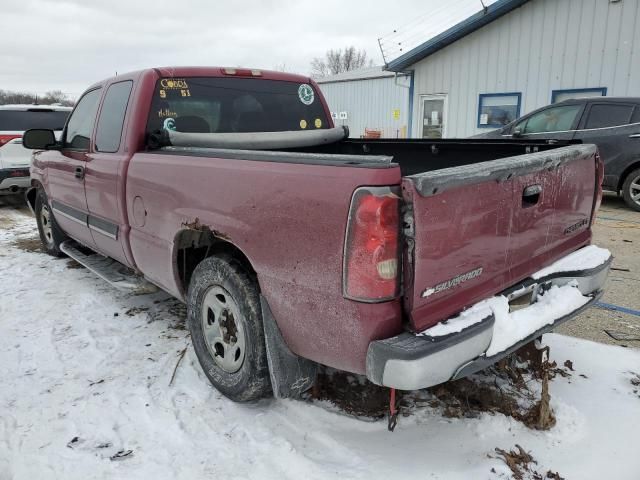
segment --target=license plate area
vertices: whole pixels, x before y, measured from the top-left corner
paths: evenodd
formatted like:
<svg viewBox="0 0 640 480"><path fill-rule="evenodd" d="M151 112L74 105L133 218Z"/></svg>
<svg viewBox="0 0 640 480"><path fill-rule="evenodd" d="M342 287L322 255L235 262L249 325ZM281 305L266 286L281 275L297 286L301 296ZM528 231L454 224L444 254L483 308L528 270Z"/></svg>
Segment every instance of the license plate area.
<svg viewBox="0 0 640 480"><path fill-rule="evenodd" d="M538 285L534 284L522 288L509 294L507 297L509 306L509 311L510 313L527 307L532 304L537 296L536 294Z"/></svg>

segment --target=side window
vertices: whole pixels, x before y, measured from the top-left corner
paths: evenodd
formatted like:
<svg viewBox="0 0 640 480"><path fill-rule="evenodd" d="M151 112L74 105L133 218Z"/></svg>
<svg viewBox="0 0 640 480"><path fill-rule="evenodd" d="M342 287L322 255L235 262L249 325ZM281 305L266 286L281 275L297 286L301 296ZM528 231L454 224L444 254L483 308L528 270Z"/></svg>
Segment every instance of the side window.
<svg viewBox="0 0 640 480"><path fill-rule="evenodd" d="M95 121L101 90L96 89L87 93L80 99L67 124L63 146L65 148L84 150L89 150L90 139Z"/></svg>
<svg viewBox="0 0 640 480"><path fill-rule="evenodd" d="M633 112L633 106L629 105L599 104L593 104L590 109L588 118L584 128L587 129L611 127L628 124L630 123Z"/></svg>
<svg viewBox="0 0 640 480"><path fill-rule="evenodd" d="M527 134L565 131L573 129L577 115L581 112L582 105L568 105L556 107L546 109L530 117L524 123L524 129L520 125L515 128L521 127L521 132Z"/></svg>
<svg viewBox="0 0 640 480"><path fill-rule="evenodd" d="M125 81L113 84L107 90L98 122L96 134L96 150L102 152L117 152L120 146L122 132L125 114L129 98L133 83L132 81Z"/></svg>

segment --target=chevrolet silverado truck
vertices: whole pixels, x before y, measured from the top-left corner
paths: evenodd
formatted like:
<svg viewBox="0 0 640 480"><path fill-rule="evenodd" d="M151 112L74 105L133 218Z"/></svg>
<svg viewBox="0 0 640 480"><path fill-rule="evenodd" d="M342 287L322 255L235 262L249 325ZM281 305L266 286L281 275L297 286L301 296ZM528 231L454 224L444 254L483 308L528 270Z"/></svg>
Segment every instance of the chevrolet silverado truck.
<svg viewBox="0 0 640 480"><path fill-rule="evenodd" d="M78 101L58 141L49 130L29 130L24 137L25 147L36 149L31 164L31 188L27 193L45 250L53 256L69 255L117 287L142 292L160 288L187 304L187 321L195 352L204 372L216 389L235 401L249 401L268 395L293 398L312 386L318 364L365 375L371 382L394 389L417 389L464 377L500 359L592 305L600 297L612 257L607 250L591 245L591 229L601 198L603 167L595 146L569 142L537 140L421 139L349 139L345 127L334 127L326 102L313 80L299 75L238 68L175 67L149 69L114 77L91 86Z"/></svg>

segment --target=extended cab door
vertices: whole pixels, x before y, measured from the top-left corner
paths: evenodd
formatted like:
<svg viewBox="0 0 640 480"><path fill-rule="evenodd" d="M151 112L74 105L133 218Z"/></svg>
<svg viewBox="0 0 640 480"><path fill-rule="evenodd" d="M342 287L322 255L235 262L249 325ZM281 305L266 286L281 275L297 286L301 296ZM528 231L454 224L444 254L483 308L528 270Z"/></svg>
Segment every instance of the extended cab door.
<svg viewBox="0 0 640 480"><path fill-rule="evenodd" d="M127 108L134 81L126 80L113 83L107 87L97 121L93 151L88 155L85 176L86 195L89 214L88 225L98 251L130 266L132 262L125 253L123 240L127 237L128 227L124 190L127 162L132 153L125 152L123 137L123 129Z"/></svg>
<svg viewBox="0 0 640 480"><path fill-rule="evenodd" d="M604 187L611 190L617 190L620 177L629 165L640 159L640 123L634 123L634 109L640 111L640 107L633 103L609 102L604 99L590 103L585 114L585 118L581 123L581 128L576 133L575 139L581 139L585 143L592 143L598 146L599 153L605 165Z"/></svg>
<svg viewBox="0 0 640 480"><path fill-rule="evenodd" d="M40 153L39 158L47 165L48 189L49 202L56 220L63 230L70 236L88 246L94 246L93 238L88 227L88 211L85 193L85 176L86 164L91 145L91 138L95 123L101 90L97 88L84 94L78 102L69 119L62 135L62 148L58 150L50 150Z"/></svg>

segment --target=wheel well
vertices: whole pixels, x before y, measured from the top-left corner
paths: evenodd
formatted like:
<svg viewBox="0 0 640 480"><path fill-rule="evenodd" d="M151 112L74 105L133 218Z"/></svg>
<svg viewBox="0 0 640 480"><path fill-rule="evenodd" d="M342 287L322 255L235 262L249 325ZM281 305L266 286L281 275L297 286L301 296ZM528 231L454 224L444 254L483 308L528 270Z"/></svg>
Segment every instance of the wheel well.
<svg viewBox="0 0 640 480"><path fill-rule="evenodd" d="M174 257L174 266L177 273L180 287L182 291L186 295L193 272L199 263L206 258L213 256L225 256L240 264L247 273L257 282L257 276L247 256L237 247L218 232L213 231L206 227L198 225L197 228L188 228L181 231L177 234L175 239L176 253Z"/></svg>
<svg viewBox="0 0 640 480"><path fill-rule="evenodd" d="M628 174L632 171L636 169L640 168L640 160L628 166L625 170L620 176L617 189L619 193L619 191L621 191L624 183Z"/></svg>

